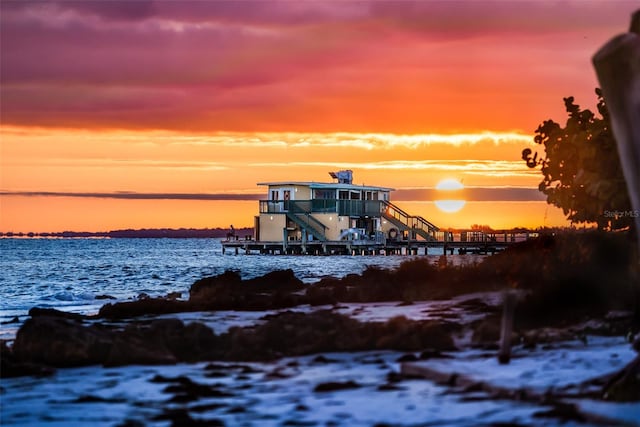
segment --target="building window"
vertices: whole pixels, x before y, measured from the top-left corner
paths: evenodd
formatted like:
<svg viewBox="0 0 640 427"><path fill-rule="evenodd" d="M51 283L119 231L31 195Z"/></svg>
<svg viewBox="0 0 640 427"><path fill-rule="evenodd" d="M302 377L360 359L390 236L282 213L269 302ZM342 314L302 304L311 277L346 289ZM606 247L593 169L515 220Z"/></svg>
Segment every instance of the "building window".
<svg viewBox="0 0 640 427"><path fill-rule="evenodd" d="M315 190L315 198L318 199L334 199L335 197L335 190L324 190L319 189Z"/></svg>

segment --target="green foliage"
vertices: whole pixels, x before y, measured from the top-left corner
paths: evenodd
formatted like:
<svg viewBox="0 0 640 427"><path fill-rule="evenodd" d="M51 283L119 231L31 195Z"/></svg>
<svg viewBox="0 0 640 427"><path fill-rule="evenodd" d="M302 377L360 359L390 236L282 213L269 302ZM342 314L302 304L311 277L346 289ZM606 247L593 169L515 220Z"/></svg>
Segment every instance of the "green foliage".
<svg viewBox="0 0 640 427"><path fill-rule="evenodd" d="M609 114L600 89L596 89L598 100L597 107L601 117L597 117L588 109L581 110L572 97L564 98L565 107L569 117L564 128L552 120L546 120L537 128L534 142L544 147L544 156L540 157L529 148L523 149L522 158L531 169L539 167L544 177L538 189L547 196L547 203L560 207L572 223L595 222L600 229L619 229L631 226L631 218L623 214L631 209L626 186L619 159L616 143L611 130Z"/></svg>

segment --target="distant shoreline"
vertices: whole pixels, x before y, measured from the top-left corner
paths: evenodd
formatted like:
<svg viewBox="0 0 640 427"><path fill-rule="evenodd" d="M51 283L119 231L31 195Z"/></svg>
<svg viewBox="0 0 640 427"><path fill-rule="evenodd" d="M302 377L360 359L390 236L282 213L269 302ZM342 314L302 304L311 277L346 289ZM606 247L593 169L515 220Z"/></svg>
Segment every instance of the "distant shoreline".
<svg viewBox="0 0 640 427"><path fill-rule="evenodd" d="M70 231L56 232L0 232L0 238L226 238L232 230L228 228L196 229L187 228L173 229L166 229L133 229L115 230L103 232ZM252 237L254 232L254 228L239 228L234 230L233 234L240 239L244 239L248 236Z"/></svg>

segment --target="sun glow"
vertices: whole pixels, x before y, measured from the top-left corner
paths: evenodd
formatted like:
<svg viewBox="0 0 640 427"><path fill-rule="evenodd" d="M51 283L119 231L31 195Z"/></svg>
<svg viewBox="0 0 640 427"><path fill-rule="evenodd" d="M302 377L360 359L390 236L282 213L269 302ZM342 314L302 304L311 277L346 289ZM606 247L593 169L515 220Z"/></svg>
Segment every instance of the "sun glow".
<svg viewBox="0 0 640 427"><path fill-rule="evenodd" d="M459 180L448 178L439 181L435 188L443 196L451 196L455 192L459 192L464 189L464 185ZM439 199L434 201L435 206L442 211L448 213L454 213L459 211L466 205L466 201L462 199L454 199L449 198L445 199Z"/></svg>
<svg viewBox="0 0 640 427"><path fill-rule="evenodd" d="M435 188L437 189L435 190L445 190L443 191L452 190L461 190L464 188L463 184L459 181L455 179L448 178L440 181L438 183Z"/></svg>

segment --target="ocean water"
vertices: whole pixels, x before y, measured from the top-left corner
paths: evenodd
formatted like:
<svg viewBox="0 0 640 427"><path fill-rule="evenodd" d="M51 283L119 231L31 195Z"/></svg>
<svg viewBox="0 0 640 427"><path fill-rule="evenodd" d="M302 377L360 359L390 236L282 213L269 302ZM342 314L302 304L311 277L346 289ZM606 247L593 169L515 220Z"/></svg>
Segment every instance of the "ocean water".
<svg viewBox="0 0 640 427"><path fill-rule="evenodd" d="M277 269L292 269L300 280L311 283L329 275L339 277L352 273L359 273L371 265L392 269L411 257L405 256L299 256L222 254L221 242L216 239L0 239L0 321L5 322L16 317L25 316L32 307L46 307L87 314L95 313L107 300L95 298L106 295L120 301L135 298L144 293L154 297L181 291L183 298L188 298L188 291L193 282L201 278L219 274L230 269L238 271L244 278L255 277ZM464 256L464 261L472 260L473 256ZM439 255L435 254L431 256L436 261Z"/></svg>
<svg viewBox="0 0 640 427"><path fill-rule="evenodd" d="M448 387L429 381L403 381L390 387L389 376L400 372L400 351L326 353L322 362L313 355L255 364L222 363L100 368L94 366L64 369L49 377L24 377L3 379L0 409L1 426L105 426L139 425L167 427L175 414L214 425L261 427L291 425L358 427L386 424L402 426L435 425L459 427L473 425L558 425L561 419L540 419L537 415L550 409L543 404L449 392ZM223 254L219 240L207 239L0 239L0 320L5 322L18 315L20 322L0 325L0 338L11 339L31 306L52 307L67 311L93 313L106 302L95 297L108 294L120 301L138 297L142 292L157 297L177 290L186 298L194 280L233 269L248 279L279 268L290 268L306 283L328 275L337 276L360 272L369 265L392 269L410 256L284 256ZM450 357L426 362L444 372L463 372L514 390L525 386L539 388L540 392L573 384L621 368L636 355L623 337L590 337L586 342L578 340L557 343L533 350L516 346L512 363L506 368L484 350L466 349L452 353ZM362 321L382 321L401 314L413 319L440 319L443 313L465 324L475 319L457 304L464 298L481 298L496 306L500 293L461 296L447 301L427 301L404 307L392 302L372 304L341 304L339 312ZM618 424L640 426L640 403L617 404L580 398L572 400L580 409ZM201 321L219 333L231 326L246 326L261 322L269 312L214 312L177 314L184 322ZM167 378L169 382L187 378L199 385L224 392L219 396L199 397L193 402L176 401L167 382L158 382L157 378ZM315 387L328 381L352 381L357 388L319 393ZM447 257L457 264L478 261L478 256ZM426 255L436 263L440 254ZM297 307L304 312L320 308ZM175 420L171 425L184 425Z"/></svg>

